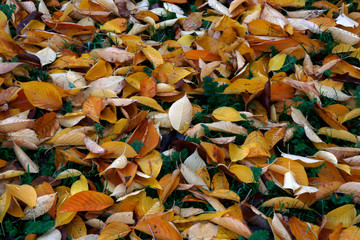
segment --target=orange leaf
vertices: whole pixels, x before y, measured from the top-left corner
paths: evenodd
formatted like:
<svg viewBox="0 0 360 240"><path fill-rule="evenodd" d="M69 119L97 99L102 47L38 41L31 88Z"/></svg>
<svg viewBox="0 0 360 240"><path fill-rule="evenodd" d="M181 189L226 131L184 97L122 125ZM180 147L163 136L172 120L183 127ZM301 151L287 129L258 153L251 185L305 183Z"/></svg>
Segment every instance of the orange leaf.
<svg viewBox="0 0 360 240"><path fill-rule="evenodd" d="M144 232L150 235L160 239L167 240L181 240L183 239L179 232L168 222L159 217L154 217L138 223L134 228L137 230Z"/></svg>
<svg viewBox="0 0 360 240"><path fill-rule="evenodd" d="M208 155L209 159L211 160L210 163L224 163L225 155L224 151L220 148L214 144L205 142L201 142L201 144L200 144L205 150Z"/></svg>
<svg viewBox="0 0 360 240"><path fill-rule="evenodd" d="M194 60L199 60L200 57L203 61L217 61L222 59L217 55L204 50L191 50L187 52L186 52L184 56L189 59Z"/></svg>
<svg viewBox="0 0 360 240"><path fill-rule="evenodd" d="M317 104L315 103L313 106L317 114L331 127L335 129L342 130L347 130L347 128L337 121L333 115L332 116L331 112L323 108Z"/></svg>
<svg viewBox="0 0 360 240"><path fill-rule="evenodd" d="M57 110L61 108L62 106L62 101L61 96L57 89L53 84L46 82L31 81L31 82L22 83L21 85L25 95L31 104L36 107L43 109L53 110Z"/></svg>
<svg viewBox="0 0 360 240"><path fill-rule="evenodd" d="M148 120L144 119L139 125L136 129L131 137L128 142L130 144L136 140L137 141L141 141L144 143L138 152L140 158L144 156L157 146L157 145L159 141L159 136L154 126L154 121L149 124L147 124Z"/></svg>
<svg viewBox="0 0 360 240"><path fill-rule="evenodd" d="M149 97L151 98L155 96L156 94L157 86L156 81L153 77L149 77L142 80L141 79L140 86L140 95L143 96Z"/></svg>
<svg viewBox="0 0 360 240"><path fill-rule="evenodd" d="M55 112L50 112L52 113L47 113L42 117L37 119L34 124L33 128L37 134L39 139L40 138L50 137L54 136L60 125L59 124L59 120L57 117Z"/></svg>
<svg viewBox="0 0 360 240"><path fill-rule="evenodd" d="M66 201L59 210L58 213L70 212L79 211L97 211L102 210L110 206L114 203L114 200L106 194L94 191L82 191L72 196L68 199Z"/></svg>
<svg viewBox="0 0 360 240"><path fill-rule="evenodd" d="M104 107L103 108L102 98L90 96L90 98L84 102L82 109L82 111L86 113L88 117L99 123L99 119L101 112L102 111Z"/></svg>
<svg viewBox="0 0 360 240"><path fill-rule="evenodd" d="M166 201L167 197L178 187L180 179L179 173L180 173L179 169L175 169L170 175L170 173L166 175L159 180L159 183L162 188L162 190L158 190L158 193L160 200L165 201Z"/></svg>
<svg viewBox="0 0 360 240"><path fill-rule="evenodd" d="M270 90L271 95L270 97L271 101L278 101L291 98L294 96L295 90L290 84L280 84L276 83L271 85Z"/></svg>
<svg viewBox="0 0 360 240"><path fill-rule="evenodd" d="M306 223L301 221L297 218L296 217L292 217L289 219L289 223L291 230L292 234L294 235L297 240L314 240L318 239L316 235L311 231L310 226Z"/></svg>

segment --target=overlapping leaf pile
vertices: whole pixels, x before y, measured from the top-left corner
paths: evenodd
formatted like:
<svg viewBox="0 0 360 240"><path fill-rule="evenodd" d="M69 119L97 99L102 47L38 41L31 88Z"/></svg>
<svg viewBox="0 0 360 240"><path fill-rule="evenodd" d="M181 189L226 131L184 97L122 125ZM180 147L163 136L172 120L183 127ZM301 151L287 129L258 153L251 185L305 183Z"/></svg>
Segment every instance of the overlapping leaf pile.
<svg viewBox="0 0 360 240"><path fill-rule="evenodd" d="M339 1L271 0L267 1L167 0L119 0L23 1L7 0L0 8L0 91L1 173L0 220L2 224L1 238L54 239L262 239L360 239L359 223L360 183L359 107L360 99L360 9L358 0Z"/></svg>

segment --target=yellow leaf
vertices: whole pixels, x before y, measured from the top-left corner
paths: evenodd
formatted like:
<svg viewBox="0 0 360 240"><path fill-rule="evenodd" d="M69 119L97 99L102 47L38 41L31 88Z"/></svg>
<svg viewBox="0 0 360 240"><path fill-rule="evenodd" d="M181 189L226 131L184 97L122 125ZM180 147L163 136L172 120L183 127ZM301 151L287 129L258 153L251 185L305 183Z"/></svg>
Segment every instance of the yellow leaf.
<svg viewBox="0 0 360 240"><path fill-rule="evenodd" d="M224 93L227 94L236 94L240 93L245 92L253 93L259 90L260 90L264 89L265 83L268 80L264 81L266 79L254 77L256 78L250 79L239 79L234 82L224 90Z"/></svg>
<svg viewBox="0 0 360 240"><path fill-rule="evenodd" d="M89 81L94 81L100 78L110 76L111 72L112 72L112 69L111 64L101 59L85 74L84 78Z"/></svg>
<svg viewBox="0 0 360 240"><path fill-rule="evenodd" d="M144 105L152 108L160 112L165 112L163 108L152 98L144 96L134 96L129 99L131 99L135 100L140 103Z"/></svg>
<svg viewBox="0 0 360 240"><path fill-rule="evenodd" d="M183 223L199 221L204 221L219 217L220 217L227 213L229 211L225 211L223 212L218 212L210 213L206 213L195 216L193 216L188 218L184 218L180 216L175 216L173 222L176 223Z"/></svg>
<svg viewBox="0 0 360 240"><path fill-rule="evenodd" d="M117 18L107 22L101 26L100 25L100 29L110 32L118 33L122 33L125 29L126 31L127 24L127 20L124 18Z"/></svg>
<svg viewBox="0 0 360 240"><path fill-rule="evenodd" d="M339 117L338 119L341 124L345 122L360 116L360 108L356 108L358 109L355 109L349 112L344 115L340 116Z"/></svg>
<svg viewBox="0 0 360 240"><path fill-rule="evenodd" d="M9 191L6 191L1 195L0 200L0 222L1 224L3 220L10 205L11 197L11 195L7 192Z"/></svg>
<svg viewBox="0 0 360 240"><path fill-rule="evenodd" d="M273 6L284 7L295 7L299 8L300 7L304 7L306 2L306 0L274 0L271 0L267 1L267 3Z"/></svg>
<svg viewBox="0 0 360 240"><path fill-rule="evenodd" d="M215 109L212 114L214 118L220 121L229 121L231 122L242 121L246 119L242 118L239 112L233 108L229 107L222 107Z"/></svg>
<svg viewBox="0 0 360 240"><path fill-rule="evenodd" d="M354 205L352 204L348 204L337 208L331 211L326 215L327 219L327 220L324 227L328 229L335 229L336 227L339 223L343 223L343 227L345 228L351 226L352 222L354 219L356 215L356 210Z"/></svg>
<svg viewBox="0 0 360 240"><path fill-rule="evenodd" d="M135 159L136 162L144 173L147 175L154 177L152 178L157 178L161 170L162 165L163 161L162 162L161 154L157 151L155 150L141 158L137 159Z"/></svg>
<svg viewBox="0 0 360 240"><path fill-rule="evenodd" d="M247 146L243 145L239 147L235 144L231 143L229 145L229 152L231 161L234 162L241 160L243 160L249 153L249 148Z"/></svg>
<svg viewBox="0 0 360 240"><path fill-rule="evenodd" d="M77 212L68 212L64 213L57 213L56 215L55 224L54 228L55 227L61 226L67 224L72 221L72 220L75 216Z"/></svg>
<svg viewBox="0 0 360 240"><path fill-rule="evenodd" d="M67 178L72 177L76 177L82 175L82 174L79 170L73 169L68 169L64 171L57 175L56 180L64 179Z"/></svg>
<svg viewBox="0 0 360 240"><path fill-rule="evenodd" d="M162 56L157 50L150 46L149 46L142 48L142 51L145 55L147 59L155 65L155 67L164 63L163 57Z"/></svg>
<svg viewBox="0 0 360 240"><path fill-rule="evenodd" d="M294 198L288 197L275 197L277 198L273 198L267 201L262 204L263 207L272 207L276 210L279 211L281 208L281 210L285 210L289 208L296 208L309 210L309 208L306 203L305 203L300 200Z"/></svg>
<svg viewBox="0 0 360 240"><path fill-rule="evenodd" d="M67 234L75 239L77 239L87 234L87 230L84 222L79 215L76 215L72 220L70 223L65 226L66 232Z"/></svg>
<svg viewBox="0 0 360 240"><path fill-rule="evenodd" d="M73 195L77 193L82 191L86 191L89 190L87 181L85 176L83 175L81 175L80 178L81 179L76 181L72 184L71 188L70 193L71 191L71 195Z"/></svg>
<svg viewBox="0 0 360 240"><path fill-rule="evenodd" d="M325 127L318 129L318 134L320 134L328 136L328 137L340 139L356 143L358 141L357 137L353 134L345 130L341 130Z"/></svg>
<svg viewBox="0 0 360 240"><path fill-rule="evenodd" d="M129 226L123 223L119 222L113 222L109 224L100 232L100 235L98 239L99 240L112 240L124 238L129 232L130 234L131 229Z"/></svg>
<svg viewBox="0 0 360 240"><path fill-rule="evenodd" d="M276 71L281 69L285 62L287 55L288 54L281 53L283 54L278 54L270 59L268 69L269 73L271 71Z"/></svg>
<svg viewBox="0 0 360 240"><path fill-rule="evenodd" d="M35 206L37 201L37 194L35 190L32 186L28 185L21 185L7 184L6 186L9 194L14 197L22 201L30 207L32 207L31 208Z"/></svg>
<svg viewBox="0 0 360 240"><path fill-rule="evenodd" d="M245 183L251 183L255 181L254 176L252 171L249 167L242 165L237 164L230 166L229 171L235 175L239 180Z"/></svg>
<svg viewBox="0 0 360 240"><path fill-rule="evenodd" d="M43 109L50 110L57 110L61 108L62 106L62 101L61 96L57 89L53 84L47 82L29 81L31 82L26 82L21 84L21 86L24 91L25 95L31 104L36 107Z"/></svg>

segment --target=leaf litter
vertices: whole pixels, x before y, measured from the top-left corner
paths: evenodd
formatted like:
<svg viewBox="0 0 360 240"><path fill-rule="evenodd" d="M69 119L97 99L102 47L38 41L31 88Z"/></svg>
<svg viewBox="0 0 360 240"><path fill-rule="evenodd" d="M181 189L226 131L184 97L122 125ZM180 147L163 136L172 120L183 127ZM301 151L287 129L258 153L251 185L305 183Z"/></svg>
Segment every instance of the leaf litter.
<svg viewBox="0 0 360 240"><path fill-rule="evenodd" d="M278 1L208 0L142 0L18 1L8 0L0 6L0 135L2 147L0 157L0 217L2 238L49 239L288 239L359 239L360 170L360 68L359 1L329 1L282 0Z"/></svg>

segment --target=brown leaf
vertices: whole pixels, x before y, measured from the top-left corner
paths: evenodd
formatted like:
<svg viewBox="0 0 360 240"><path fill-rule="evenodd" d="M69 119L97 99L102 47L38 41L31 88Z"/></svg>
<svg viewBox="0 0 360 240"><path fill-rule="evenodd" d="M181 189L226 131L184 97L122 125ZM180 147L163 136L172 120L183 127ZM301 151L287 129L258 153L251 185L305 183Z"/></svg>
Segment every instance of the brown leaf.
<svg viewBox="0 0 360 240"><path fill-rule="evenodd" d="M56 132L59 128L59 120L55 112L50 112L52 113L47 113L42 117L37 119L34 124L33 128L38 135L38 138L43 138L50 137L54 136Z"/></svg>

